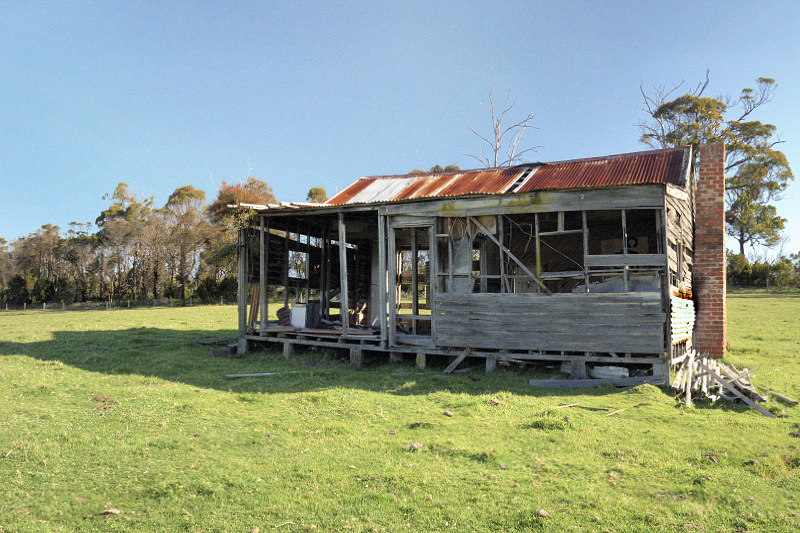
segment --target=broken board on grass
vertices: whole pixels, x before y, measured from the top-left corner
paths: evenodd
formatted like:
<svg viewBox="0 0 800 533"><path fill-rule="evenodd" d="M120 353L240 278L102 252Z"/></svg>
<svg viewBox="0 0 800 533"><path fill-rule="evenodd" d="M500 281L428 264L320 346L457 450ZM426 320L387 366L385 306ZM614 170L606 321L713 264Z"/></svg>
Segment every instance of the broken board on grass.
<svg viewBox="0 0 800 533"><path fill-rule="evenodd" d="M658 385L662 385L666 382L664 377L631 377L629 378L603 378L581 379L566 379L530 380L528 385L536 387L559 388L587 388L598 387L605 382L618 387L627 387L645 384Z"/></svg>

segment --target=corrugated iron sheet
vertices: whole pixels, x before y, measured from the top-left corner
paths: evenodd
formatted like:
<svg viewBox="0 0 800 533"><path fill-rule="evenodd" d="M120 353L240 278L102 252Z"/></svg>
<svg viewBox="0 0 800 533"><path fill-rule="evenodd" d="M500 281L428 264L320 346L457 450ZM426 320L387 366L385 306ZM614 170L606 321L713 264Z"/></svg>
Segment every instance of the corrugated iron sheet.
<svg viewBox="0 0 800 533"><path fill-rule="evenodd" d="M440 191L438 192L437 196L454 196L468 194L502 194L507 190L522 173L526 169L518 167L510 167L508 168L479 170L464 172Z"/></svg>
<svg viewBox="0 0 800 533"><path fill-rule="evenodd" d="M347 187L343 190L335 195L325 203L329 205L340 205L349 203L352 199L370 185L376 178L361 178Z"/></svg>
<svg viewBox="0 0 800 533"><path fill-rule="evenodd" d="M397 177L388 179L376 179L360 192L353 197L348 203L380 203L393 201L402 191L408 187L417 179L413 177Z"/></svg>
<svg viewBox="0 0 800 533"><path fill-rule="evenodd" d="M588 159L550 163L539 168L513 192L525 192L548 189L564 189L652 183L671 183L676 185L680 183L684 152L684 148L679 148Z"/></svg>
<svg viewBox="0 0 800 533"><path fill-rule="evenodd" d="M452 173L374 177L361 178L328 201L328 205L364 203L383 203L393 201L478 194L500 194L552 189L564 189L602 187L622 185L670 183L676 185L681 185L685 148L674 148L594 158L548 163L537 163L504 168L474 170ZM517 183L527 173L525 179Z"/></svg>

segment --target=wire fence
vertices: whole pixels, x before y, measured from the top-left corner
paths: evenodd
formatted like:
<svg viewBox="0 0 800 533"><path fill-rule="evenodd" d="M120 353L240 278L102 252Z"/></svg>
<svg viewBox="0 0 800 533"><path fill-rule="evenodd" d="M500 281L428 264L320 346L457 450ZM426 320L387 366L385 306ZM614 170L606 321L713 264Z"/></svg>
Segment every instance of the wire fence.
<svg viewBox="0 0 800 533"><path fill-rule="evenodd" d="M72 303L57 302L27 303L20 305L8 303L0 303L0 312L9 311L76 311L99 310L115 310L145 308L161 308L182 307L181 299L176 298L162 298L158 299L136 300L108 301L96 301ZM236 301L227 301L223 299L213 303L205 302L191 298L186 298L186 307L213 305L236 305Z"/></svg>

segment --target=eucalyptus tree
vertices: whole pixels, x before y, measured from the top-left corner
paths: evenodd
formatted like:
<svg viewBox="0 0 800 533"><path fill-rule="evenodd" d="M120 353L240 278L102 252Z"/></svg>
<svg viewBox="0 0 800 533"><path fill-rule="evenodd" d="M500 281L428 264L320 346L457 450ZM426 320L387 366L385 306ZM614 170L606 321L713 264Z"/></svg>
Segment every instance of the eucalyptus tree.
<svg viewBox="0 0 800 533"><path fill-rule="evenodd" d="M757 79L754 88L745 87L737 97L704 97L710 79L707 71L706 79L681 96L671 98L680 92L682 83L667 89L663 86L655 87L650 95L640 86L643 102L641 109L648 116L638 124L641 132L640 141L655 148L694 145L712 142L724 142L726 150L726 221L728 234L738 241L740 254L744 254L746 244L771 246L780 242L785 220L779 216L771 202L777 199L794 177L786 156L775 147L783 142L777 134L777 126L752 119L751 115L772 100L777 86L774 79L762 77Z"/></svg>
<svg viewBox="0 0 800 533"><path fill-rule="evenodd" d="M176 189L170 196L163 209L170 232L170 243L177 254L178 270L178 280L179 296L183 306L186 301L186 285L189 278L198 266L201 252L210 235L210 225L206 217L205 206L205 192L190 185L186 185Z"/></svg>

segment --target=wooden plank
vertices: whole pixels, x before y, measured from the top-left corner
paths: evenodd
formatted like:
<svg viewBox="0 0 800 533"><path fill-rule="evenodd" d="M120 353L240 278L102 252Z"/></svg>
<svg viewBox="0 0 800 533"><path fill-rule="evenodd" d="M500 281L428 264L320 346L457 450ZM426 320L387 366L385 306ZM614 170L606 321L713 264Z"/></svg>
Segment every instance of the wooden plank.
<svg viewBox="0 0 800 533"><path fill-rule="evenodd" d="M388 281L388 340L389 346L397 346L396 331L396 301L397 289L396 285L397 281L397 252L396 247L395 232L393 228L387 227L387 233L388 255L388 263L387 267Z"/></svg>
<svg viewBox="0 0 800 533"><path fill-rule="evenodd" d="M585 388L598 387L604 383L609 383L618 387L624 387L635 386L643 384L664 384L664 377L634 377L632 378L609 378L597 379L593 378L587 379L566 379L536 380L529 380L529 385L534 387L557 388Z"/></svg>
<svg viewBox="0 0 800 533"><path fill-rule="evenodd" d="M349 324L348 280L347 277L347 260L346 233L343 216L343 213L339 212L338 218L339 252L340 280L340 292L339 296L340 302L340 316L342 324L342 331L343 335L347 335Z"/></svg>
<svg viewBox="0 0 800 533"><path fill-rule="evenodd" d="M392 203L378 207L379 213L389 215L446 216L462 216L500 215L541 212L620 209L625 208L660 208L664 201L663 185L642 185L573 190L552 190L510 195L498 195L469 198L431 200L423 202L401 203Z"/></svg>
<svg viewBox="0 0 800 533"><path fill-rule="evenodd" d="M265 218L262 214L260 217L260 255L259 284L262 289L260 292L260 302L259 306L261 310L260 321L260 331L263 336L267 326L268 316L268 282L267 278L268 250L267 234L269 229L268 224L265 231Z"/></svg>
<svg viewBox="0 0 800 533"><path fill-rule="evenodd" d="M470 217L470 220L499 247L502 252L516 263L523 271L527 275L537 282L542 289L546 292L550 292L537 276L532 273L523 262L518 259L511 251L506 248L502 242L486 228L482 225L478 219L474 217Z"/></svg>
<svg viewBox="0 0 800 533"><path fill-rule="evenodd" d="M712 376L735 396L763 415L772 418L777 418L774 414L764 409L738 390L738 389L729 383L721 376L713 370L703 361L699 361L698 366L702 369L708 371Z"/></svg>
<svg viewBox="0 0 800 533"><path fill-rule="evenodd" d="M775 391L770 389L766 389L769 393L773 395L776 399L784 403L791 405L797 405L799 402L796 400L781 394Z"/></svg>
<svg viewBox="0 0 800 533"><path fill-rule="evenodd" d="M483 302L493 304L506 305L510 302L526 303L541 303L551 305L558 303L567 303L571 305L580 302L589 302L615 304L622 303L661 304L661 294L657 291L649 292L603 293L556 293L549 295L530 293L520 293L511 295L496 293L469 293L465 294L447 293L440 294L438 301L464 302L472 304Z"/></svg>
<svg viewBox="0 0 800 533"><path fill-rule="evenodd" d="M239 335L242 336L246 334L247 316L247 286L246 271L247 253L244 230L240 229L238 232L237 242L238 246L237 302L238 308L238 323Z"/></svg>
<svg viewBox="0 0 800 533"><path fill-rule="evenodd" d="M417 232L417 228L411 228L412 236L412 242L411 279L412 315L416 317L419 313L418 301L419 297L418 276L418 253ZM412 322L412 333L416 335L417 333L417 321L415 318Z"/></svg>
<svg viewBox="0 0 800 533"><path fill-rule="evenodd" d="M439 328L437 339L437 346L460 348L468 345L474 348L491 349L544 350L566 350L570 351L617 352L641 354L660 354L663 350L663 341L658 338L636 341L631 338L576 338L574 334L546 335L511 336L502 333L465 335L463 330L452 331Z"/></svg>
<svg viewBox="0 0 800 533"><path fill-rule="evenodd" d="M538 325L561 325L572 326L571 330L576 331L583 326L635 327L641 325L656 326L663 327L665 320L665 314L661 313L646 314L638 313L596 314L590 312L584 313L564 313L554 312L549 315L543 312L526 314L514 313L497 313L476 311L440 309L436 315L436 319L456 323L485 323L489 326L513 324ZM424 318L431 318L427 315L420 315ZM410 316L404 314L398 316Z"/></svg>
<svg viewBox="0 0 800 533"><path fill-rule="evenodd" d="M223 377L231 379L236 378L259 377L263 377L277 375L279 372L263 372L265 373L260 373L238 374L227 374Z"/></svg>
<svg viewBox="0 0 800 533"><path fill-rule="evenodd" d="M445 374L449 374L453 372L458 365L469 355L471 350L467 346L462 352L444 371Z"/></svg>
<svg viewBox="0 0 800 533"><path fill-rule="evenodd" d="M387 348L388 338L387 307L387 292L388 282L386 258L386 223L384 215L378 215L378 245L379 263L378 267L379 277L379 321L381 344L383 348Z"/></svg>
<svg viewBox="0 0 800 533"><path fill-rule="evenodd" d="M284 307L288 307L289 303L289 235L288 231L284 233L283 262L283 272L284 298Z"/></svg>
<svg viewBox="0 0 800 533"><path fill-rule="evenodd" d="M588 255L584 257L584 263L586 267L622 267L626 266L635 267L645 266L664 267L667 265L667 258L662 254L613 254L611 255Z"/></svg>

